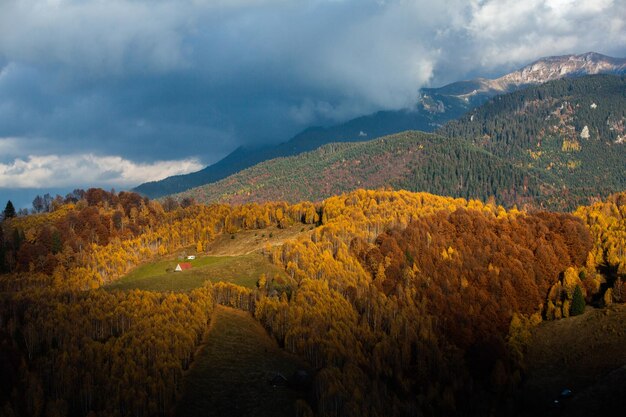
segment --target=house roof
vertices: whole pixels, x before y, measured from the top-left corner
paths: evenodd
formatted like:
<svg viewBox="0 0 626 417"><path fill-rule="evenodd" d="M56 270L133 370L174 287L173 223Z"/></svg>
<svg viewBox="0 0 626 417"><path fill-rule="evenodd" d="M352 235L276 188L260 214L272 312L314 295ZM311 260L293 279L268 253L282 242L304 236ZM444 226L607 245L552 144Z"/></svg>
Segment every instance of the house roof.
<svg viewBox="0 0 626 417"><path fill-rule="evenodd" d="M184 263L179 263L177 266L177 270L179 266L181 270L188 270L192 268L192 267L191 263L182 262Z"/></svg>

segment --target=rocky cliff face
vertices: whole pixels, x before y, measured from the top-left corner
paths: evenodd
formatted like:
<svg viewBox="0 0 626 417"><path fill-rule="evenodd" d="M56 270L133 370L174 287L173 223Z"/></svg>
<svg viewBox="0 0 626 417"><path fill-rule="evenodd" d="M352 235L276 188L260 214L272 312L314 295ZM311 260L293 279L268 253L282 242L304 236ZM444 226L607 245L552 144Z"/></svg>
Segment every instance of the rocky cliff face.
<svg viewBox="0 0 626 417"><path fill-rule="evenodd" d="M620 59L608 57L597 53L590 52L580 55L568 55L543 58L524 67L519 70L503 76L493 81L495 87L505 87L544 83L548 81L570 76L574 76L600 74L622 74L626 73L626 59Z"/></svg>

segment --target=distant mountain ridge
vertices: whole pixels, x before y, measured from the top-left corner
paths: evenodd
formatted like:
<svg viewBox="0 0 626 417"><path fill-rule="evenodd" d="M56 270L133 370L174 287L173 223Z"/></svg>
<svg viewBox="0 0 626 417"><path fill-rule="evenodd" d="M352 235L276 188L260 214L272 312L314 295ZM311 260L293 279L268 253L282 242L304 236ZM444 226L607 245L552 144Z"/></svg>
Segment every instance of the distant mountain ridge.
<svg viewBox="0 0 626 417"><path fill-rule="evenodd" d="M194 173L169 177L159 181L144 183L133 190L152 198L156 198L184 191L191 188L214 182L261 162L275 158L290 156L313 150L327 143L340 142L354 142L372 139L406 130L418 130L432 132L448 121L461 116L468 110L465 106L448 106L447 111L442 113L414 110L383 111L353 119L344 123L326 128L318 127L308 128L288 141L277 145L253 149L240 147L216 163Z"/></svg>
<svg viewBox="0 0 626 417"><path fill-rule="evenodd" d="M494 80L494 85L499 86L507 91L512 84L517 86L521 85L538 84L569 76L604 74L611 74L618 75L626 73L626 59L608 57L604 55L592 52L579 55L570 55L547 57L534 62L523 68Z"/></svg>
<svg viewBox="0 0 626 417"><path fill-rule="evenodd" d="M434 131L450 120L454 120L484 103L495 95L511 92L525 87L559 78L601 73L618 74L626 74L626 59L612 58L594 52L580 55L570 55L542 58L518 70L493 80L481 78L474 80L456 82L439 88L422 88L415 108L395 111L383 111L353 119L337 125L325 128L319 127L308 128L288 141L277 145L253 149L240 147L221 160L197 172L170 177L162 180L142 184L133 190L152 198L157 198L214 182L261 162L274 158L294 155L313 150L327 143L371 140L387 135L409 130Z"/></svg>
<svg viewBox="0 0 626 417"><path fill-rule="evenodd" d="M423 88L420 103L424 103L428 109L441 108L447 104L458 107L465 105L468 110L485 102L490 98L497 95L512 92L530 86L544 83L562 78L601 74L626 75L626 58L614 58L593 52L589 52L584 54L556 56L542 58L522 68L495 79L480 78L472 80L455 82L439 88Z"/></svg>
<svg viewBox="0 0 626 417"><path fill-rule="evenodd" d="M321 200L329 196L362 188L391 187L458 197L486 199L493 196L500 205L543 209L569 210L626 188L626 95L626 76L597 75L578 78L557 80L519 91L495 97L469 113L437 130L437 134L418 132L405 132L365 142L327 144L315 150L295 156L271 159L216 182L192 189L173 197L180 199L190 196L200 203L223 202L236 204L281 200L292 202L304 200Z"/></svg>

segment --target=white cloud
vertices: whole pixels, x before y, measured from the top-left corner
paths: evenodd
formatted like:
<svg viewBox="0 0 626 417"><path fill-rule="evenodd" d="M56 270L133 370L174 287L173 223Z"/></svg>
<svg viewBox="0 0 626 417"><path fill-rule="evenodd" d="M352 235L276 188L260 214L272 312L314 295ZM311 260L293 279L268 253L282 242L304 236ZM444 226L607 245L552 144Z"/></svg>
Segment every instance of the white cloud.
<svg viewBox="0 0 626 417"><path fill-rule="evenodd" d="M587 52L605 52L605 48L622 49L626 47L623 19L626 14L626 2L610 0L528 0L524 1L512 0L490 0L486 1L474 0L466 28L483 66L495 67L505 64L524 64L543 56Z"/></svg>
<svg viewBox="0 0 626 417"><path fill-rule="evenodd" d="M199 170L203 166L195 159L188 159L176 161L157 161L150 163L137 163L118 156L97 156L90 153L80 155L61 155L29 156L25 158L17 158L9 163L0 163L0 187L13 188L23 188L60 187L80 185L97 186L132 187L144 182L161 179L169 176L183 174Z"/></svg>

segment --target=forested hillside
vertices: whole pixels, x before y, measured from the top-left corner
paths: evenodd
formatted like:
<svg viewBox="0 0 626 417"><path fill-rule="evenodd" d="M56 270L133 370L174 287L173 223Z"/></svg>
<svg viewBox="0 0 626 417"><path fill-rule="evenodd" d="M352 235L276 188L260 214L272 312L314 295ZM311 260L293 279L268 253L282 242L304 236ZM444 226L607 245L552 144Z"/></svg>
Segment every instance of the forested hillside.
<svg viewBox="0 0 626 417"><path fill-rule="evenodd" d="M486 200L493 196L500 205L568 210L596 200L626 187L626 171L623 167L626 159L626 78L611 76L594 76L575 79L559 80L512 94L497 97L458 121L451 122L438 131L439 136L415 132L407 132L368 142L326 145L315 151L292 157L268 161L238 173L216 183L196 188L175 196L179 200L188 196L205 203L218 201L236 203L271 201L278 199L293 202L305 199L314 201L361 187L373 188L387 187Z"/></svg>
<svg viewBox="0 0 626 417"><path fill-rule="evenodd" d="M496 157L464 140L450 140L436 135L417 132L406 132L368 142L329 144L311 152L288 158L281 158L263 163L218 182L175 195L176 199L190 198L204 203L216 201L238 204L253 201L257 202L279 200L294 202L304 200L318 201L329 196L363 187L374 188L391 186L397 189L418 190L467 198L472 197L486 200L491 196L510 205L522 205L540 195L542 190L550 187L544 174L516 167L504 159Z"/></svg>
<svg viewBox="0 0 626 417"><path fill-rule="evenodd" d="M595 53L588 53L580 55L555 56L543 58L515 71L496 79L481 78L467 81L460 81L437 88L422 88L416 103L408 109L381 111L329 127L311 127L298 134L288 141L280 144L256 148L240 147L224 158L200 171L189 174L170 177L162 180L142 184L134 190L144 195L154 198L185 191L189 189L213 183L254 165L274 158L290 156L313 150L325 144L336 142L350 142L372 140L383 136L410 130L432 132L447 122L456 119L495 96L519 90L534 85L565 77L580 77L585 75L602 73L620 75L624 75L626 64L624 59L614 58ZM455 194L448 190L429 190L449 194Z"/></svg>
<svg viewBox="0 0 626 417"><path fill-rule="evenodd" d="M50 213L7 219L1 224L4 275L0 275L0 368L3 378L0 388L0 416L90 416L171 415L181 397L184 377L204 336L215 304L229 305L251 313L285 349L298 355L314 370L311 397L294 405L299 415L338 416L415 415L514 415L518 406L516 393L524 380L525 358L531 329L539 322L579 314L587 302L600 306L624 301L624 220L626 216L626 195L621 193L571 214L529 213L477 201L401 191L357 191L329 198L321 203L177 206L145 200L136 195L88 190L83 199L58 206ZM187 292L109 291L99 287L138 265L190 246L201 251L220 235L275 226L283 228L296 224L315 226L313 230L273 248L267 247L263 255L287 274L280 286L262 274L254 290L227 283L209 284Z"/></svg>
<svg viewBox="0 0 626 417"><path fill-rule="evenodd" d="M452 121L437 132L448 137L467 140L493 154L511 161L517 166L551 174L553 188L542 194L540 201L548 207L574 207L579 204L587 204L595 198L604 198L609 194L626 188L626 83L625 77L599 75L573 79L563 79L507 95L499 96L457 121Z"/></svg>
<svg viewBox="0 0 626 417"><path fill-rule="evenodd" d="M221 234L270 226L286 227L296 222L315 223L318 219L314 206L309 203L288 206L284 203L234 207L226 206L170 205L167 209L134 193L110 193L96 188L79 194L80 200L55 204L51 212L6 219L0 224L0 251L3 273L0 277L0 416L78 416L91 414L117 416L170 415L181 392L183 373L188 368L203 337L215 302L227 303L250 290L221 283L183 293L139 291L107 291L99 287L121 277L124 273L149 260L191 246L201 252L206 244Z"/></svg>
<svg viewBox="0 0 626 417"><path fill-rule="evenodd" d="M314 150L323 145L335 142L353 142L376 139L382 136L409 130L417 130L431 132L447 122L464 114L471 107L461 100L448 100L438 97L447 103L441 105L441 110L431 111L426 100L417 108L392 111L382 111L356 118L340 124L328 127L312 127L303 131L284 143L257 148L240 147L221 160L195 173L169 177L162 180L141 184L133 190L139 193L154 198L185 191L192 188L213 183L259 163L276 158L295 155Z"/></svg>

